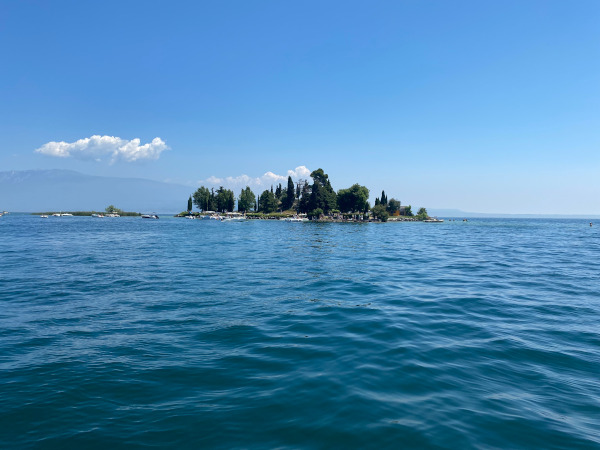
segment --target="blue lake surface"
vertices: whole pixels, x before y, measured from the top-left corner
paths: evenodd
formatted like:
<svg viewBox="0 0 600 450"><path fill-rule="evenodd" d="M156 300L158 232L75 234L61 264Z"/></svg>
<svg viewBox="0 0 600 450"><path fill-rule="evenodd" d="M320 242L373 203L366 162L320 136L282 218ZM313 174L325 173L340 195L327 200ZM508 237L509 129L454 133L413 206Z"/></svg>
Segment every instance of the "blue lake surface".
<svg viewBox="0 0 600 450"><path fill-rule="evenodd" d="M217 223L169 218L148 221L138 218L40 217L14 214L0 217L0 448L462 448L600 448L600 225L583 220L512 220L476 219L446 223L326 224L255 221Z"/></svg>

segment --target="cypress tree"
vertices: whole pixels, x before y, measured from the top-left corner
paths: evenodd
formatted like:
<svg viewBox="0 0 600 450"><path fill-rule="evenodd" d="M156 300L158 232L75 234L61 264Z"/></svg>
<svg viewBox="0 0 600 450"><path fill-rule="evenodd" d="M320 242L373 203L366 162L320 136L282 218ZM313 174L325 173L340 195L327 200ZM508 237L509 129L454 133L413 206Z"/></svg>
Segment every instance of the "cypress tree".
<svg viewBox="0 0 600 450"><path fill-rule="evenodd" d="M285 208L286 210L292 208L294 202L295 196L295 191L293 182L291 176L288 176L287 191L286 190Z"/></svg>
<svg viewBox="0 0 600 450"><path fill-rule="evenodd" d="M187 209L188 213L192 211L192 199L191 194L190 196L187 203Z"/></svg>

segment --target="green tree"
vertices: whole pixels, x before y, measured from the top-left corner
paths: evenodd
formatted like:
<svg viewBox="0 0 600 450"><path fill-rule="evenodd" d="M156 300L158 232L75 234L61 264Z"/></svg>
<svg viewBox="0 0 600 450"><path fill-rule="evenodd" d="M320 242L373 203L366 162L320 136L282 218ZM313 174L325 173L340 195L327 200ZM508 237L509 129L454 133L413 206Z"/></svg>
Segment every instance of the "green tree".
<svg viewBox="0 0 600 450"><path fill-rule="evenodd" d="M299 212L304 213L308 213L312 188L310 186L307 181L305 181L301 191L298 207Z"/></svg>
<svg viewBox="0 0 600 450"><path fill-rule="evenodd" d="M192 197L190 194L190 196L187 203L187 210L189 214L192 210L193 201L192 203Z"/></svg>
<svg viewBox="0 0 600 450"><path fill-rule="evenodd" d="M194 192L192 196L194 205L201 211L206 211L210 210L211 198L211 192L207 187L202 186Z"/></svg>
<svg viewBox="0 0 600 450"><path fill-rule="evenodd" d="M404 215L407 216L413 216L412 209L411 210L411 205L407 205L409 206L405 207Z"/></svg>
<svg viewBox="0 0 600 450"><path fill-rule="evenodd" d="M320 208L316 208L308 213L309 218L314 218L318 219L323 213L323 210Z"/></svg>
<svg viewBox="0 0 600 450"><path fill-rule="evenodd" d="M122 210L118 208L111 204L109 206L105 208L105 212L110 214L111 213L122 214L123 212Z"/></svg>
<svg viewBox="0 0 600 450"><path fill-rule="evenodd" d="M238 211L242 212L246 212L255 207L256 197L250 188L247 185L246 188L241 190L240 195L238 199Z"/></svg>
<svg viewBox="0 0 600 450"><path fill-rule="evenodd" d="M278 206L278 202L273 192L268 191L270 190L266 190L260 195L259 202L259 208L262 213L268 214L276 211Z"/></svg>
<svg viewBox="0 0 600 450"><path fill-rule="evenodd" d="M365 204L367 203L369 195L369 189L358 184L355 184L347 189L341 189L337 195L337 203L341 212L362 212L365 208Z"/></svg>
<svg viewBox="0 0 600 450"><path fill-rule="evenodd" d="M416 218L417 217L420 220L424 220L428 218L429 217L427 212L426 208L422 207L418 210Z"/></svg>
<svg viewBox="0 0 600 450"><path fill-rule="evenodd" d="M374 206L372 210L374 216L379 219L383 222L386 222L389 217L389 213L387 212L386 208L383 204L379 204L375 206Z"/></svg>
<svg viewBox="0 0 600 450"><path fill-rule="evenodd" d="M228 211L229 212L233 211L235 204L235 199L233 191L226 189L221 185L217 191L216 198L216 210L220 212L224 212Z"/></svg>
<svg viewBox="0 0 600 450"><path fill-rule="evenodd" d="M337 196L331 185L327 174L324 173L323 169L319 168L311 173L311 177L313 178L313 183L308 208L308 210L322 209L326 215L328 213L332 210L337 208Z"/></svg>
<svg viewBox="0 0 600 450"><path fill-rule="evenodd" d="M285 195L282 199L282 209L287 210L293 207L294 202L295 198L295 188L291 176L288 176L287 189L284 189Z"/></svg>
<svg viewBox="0 0 600 450"><path fill-rule="evenodd" d="M401 203L400 201L393 198L388 201L387 208L388 212L392 215L395 213L400 211Z"/></svg>

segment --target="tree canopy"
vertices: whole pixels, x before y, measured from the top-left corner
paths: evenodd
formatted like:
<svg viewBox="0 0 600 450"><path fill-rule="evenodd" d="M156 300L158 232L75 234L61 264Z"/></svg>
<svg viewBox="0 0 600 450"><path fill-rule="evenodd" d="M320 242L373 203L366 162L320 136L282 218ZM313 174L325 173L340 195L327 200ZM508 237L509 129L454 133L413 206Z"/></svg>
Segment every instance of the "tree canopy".
<svg viewBox="0 0 600 450"><path fill-rule="evenodd" d="M387 212L386 207L382 204L381 203L373 207L372 211L374 216L379 219L383 222L386 222L389 217L389 213Z"/></svg>
<svg viewBox="0 0 600 450"><path fill-rule="evenodd" d="M266 190L260 195L259 202L259 211L263 213L268 214L277 211L278 201L275 195L272 191Z"/></svg>
<svg viewBox="0 0 600 450"><path fill-rule="evenodd" d="M238 211L243 212L249 211L255 207L256 197L250 188L247 185L246 188L241 190L240 196L238 198Z"/></svg>
<svg viewBox="0 0 600 450"><path fill-rule="evenodd" d="M400 201L393 198L391 198L388 202L387 207L387 211L392 215L396 214L395 213L400 211L401 203Z"/></svg>
<svg viewBox="0 0 600 450"><path fill-rule="evenodd" d="M239 212L246 212L252 210L268 214L278 211L286 211L294 208L299 212L314 217L340 212L347 214L364 213L366 219L368 211L372 211L375 217L385 222L390 215L401 215L413 216L411 206L402 207L400 201L394 198L388 199L388 195L382 189L381 197L377 197L372 209L369 200L370 192L368 188L357 183L346 189L341 189L336 193L333 189L328 175L321 167L311 172L312 184L307 180L300 179L295 182L289 175L285 187L280 183L265 190L257 197L248 186L242 189L237 200ZM188 200L188 212L195 206L202 211L233 211L236 201L232 190L226 189L222 186L217 189L200 186ZM428 218L427 212L425 208L419 208L418 218Z"/></svg>
<svg viewBox="0 0 600 450"><path fill-rule="evenodd" d="M322 209L325 214L327 214L332 210L337 208L337 196L331 185L327 174L324 173L323 169L319 168L311 173L311 177L313 178L313 183L308 203L306 212L318 209Z"/></svg>
<svg viewBox="0 0 600 450"><path fill-rule="evenodd" d="M364 211L369 195L369 189L358 184L355 184L347 189L342 189L337 192L337 201L340 211L345 212L360 212Z"/></svg>

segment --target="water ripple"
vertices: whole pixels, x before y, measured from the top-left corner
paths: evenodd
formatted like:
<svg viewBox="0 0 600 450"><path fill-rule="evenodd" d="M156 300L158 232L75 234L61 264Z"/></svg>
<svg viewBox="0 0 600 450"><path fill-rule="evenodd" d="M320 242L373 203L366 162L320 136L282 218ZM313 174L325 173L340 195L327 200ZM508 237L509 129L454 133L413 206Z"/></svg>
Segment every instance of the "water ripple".
<svg viewBox="0 0 600 450"><path fill-rule="evenodd" d="M123 447L306 448L600 448L600 381L600 288L600 230L577 220L475 220L431 225L419 223L381 224L295 224L261 221L214 223L206 221L72 218L41 220L37 217L6 215L0 222L0 353L0 443L7 448Z"/></svg>

